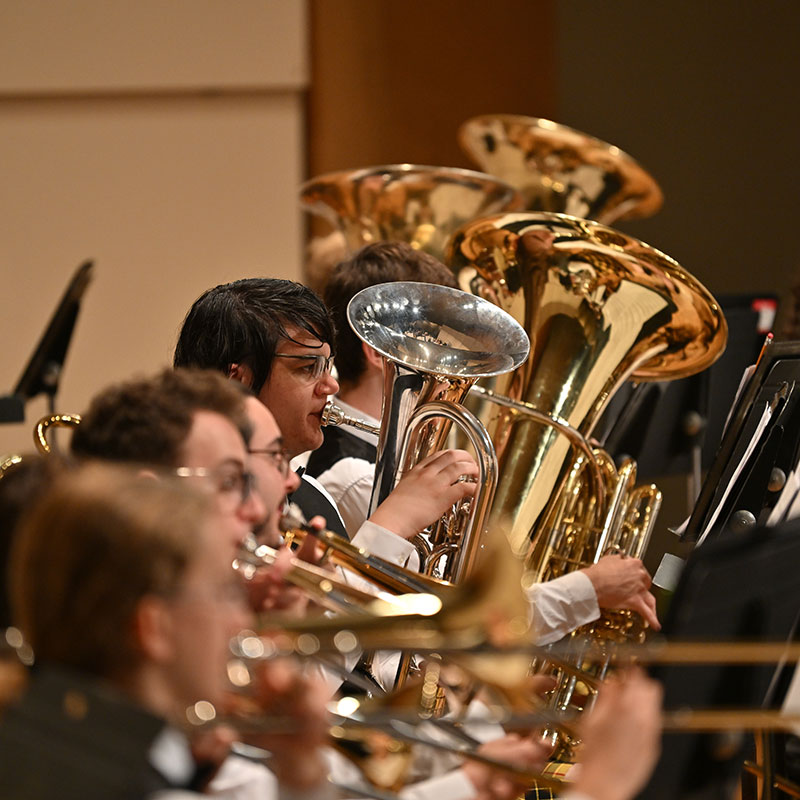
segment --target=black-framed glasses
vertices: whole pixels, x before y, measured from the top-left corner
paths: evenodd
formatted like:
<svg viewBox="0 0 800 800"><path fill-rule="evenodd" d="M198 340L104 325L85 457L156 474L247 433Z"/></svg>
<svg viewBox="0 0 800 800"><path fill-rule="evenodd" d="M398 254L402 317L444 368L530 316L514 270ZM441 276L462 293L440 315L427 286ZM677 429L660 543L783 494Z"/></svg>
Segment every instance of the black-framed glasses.
<svg viewBox="0 0 800 800"><path fill-rule="evenodd" d="M249 449L248 452L251 455L259 455L266 456L285 479L287 477L290 469L290 456L287 448L267 448L263 449Z"/></svg>
<svg viewBox="0 0 800 800"><path fill-rule="evenodd" d="M175 474L179 477L196 477L209 478L216 491L220 494L234 498L237 505L245 503L253 490L255 478L252 473L240 467L230 464L215 468L193 467L179 467L175 469Z"/></svg>
<svg viewBox="0 0 800 800"><path fill-rule="evenodd" d="M334 357L333 354L326 356L315 354L288 354L274 353L275 358L281 358L297 360L303 360L308 362L307 366L297 370L301 375L309 381L315 381L320 379L324 375L329 375L332 369Z"/></svg>

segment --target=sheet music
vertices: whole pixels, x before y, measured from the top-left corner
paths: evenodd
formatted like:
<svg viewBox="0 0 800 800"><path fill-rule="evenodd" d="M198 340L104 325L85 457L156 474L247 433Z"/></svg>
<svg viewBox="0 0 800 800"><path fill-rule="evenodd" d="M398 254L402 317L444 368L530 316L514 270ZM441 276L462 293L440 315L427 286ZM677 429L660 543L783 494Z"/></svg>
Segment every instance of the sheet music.
<svg viewBox="0 0 800 800"><path fill-rule="evenodd" d="M742 394L745 388L748 384L757 367L757 363L749 366L744 370L741 378L733 401L729 409L723 428L722 436L727 432L728 426Z"/></svg>
<svg viewBox="0 0 800 800"><path fill-rule="evenodd" d="M716 505L715 509L697 542L696 546L700 546L703 542L715 523L732 489L744 468L748 463L772 416L773 408L772 403L765 403L760 419L743 456L737 465L733 474L727 484L720 500Z"/></svg>

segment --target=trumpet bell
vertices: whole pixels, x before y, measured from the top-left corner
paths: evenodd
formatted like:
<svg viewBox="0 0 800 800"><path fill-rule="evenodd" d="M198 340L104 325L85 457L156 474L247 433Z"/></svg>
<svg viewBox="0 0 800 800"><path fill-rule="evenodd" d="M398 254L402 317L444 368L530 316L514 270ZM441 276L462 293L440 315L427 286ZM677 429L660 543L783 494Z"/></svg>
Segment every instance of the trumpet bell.
<svg viewBox="0 0 800 800"><path fill-rule="evenodd" d="M461 126L458 136L462 148L482 170L499 177L521 191L526 210L553 212L594 219L607 224L622 220L649 217L659 210L663 202L663 195L656 181L632 158L617 147L581 132L545 119L508 114L473 117Z"/></svg>
<svg viewBox="0 0 800 800"><path fill-rule="evenodd" d="M344 235L347 248L352 252L367 244L381 240L405 242L442 260L448 240L453 231L465 222L476 217L521 207L521 199L517 191L499 178L470 170L409 164L395 164L331 173L313 178L300 187L300 201L309 211L323 217Z"/></svg>

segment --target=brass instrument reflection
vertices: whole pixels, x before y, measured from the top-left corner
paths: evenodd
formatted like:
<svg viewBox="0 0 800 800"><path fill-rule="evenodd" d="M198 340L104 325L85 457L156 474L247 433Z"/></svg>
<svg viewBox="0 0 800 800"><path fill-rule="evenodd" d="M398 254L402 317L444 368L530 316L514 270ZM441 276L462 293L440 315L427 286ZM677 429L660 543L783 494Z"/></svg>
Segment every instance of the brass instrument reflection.
<svg viewBox="0 0 800 800"><path fill-rule="evenodd" d="M481 169L506 181L522 193L525 210L561 213L595 220L608 225L627 219L650 217L659 210L663 202L663 195L656 181L632 158L617 147L566 126L545 119L508 114L476 116L462 124L457 135L462 148Z"/></svg>

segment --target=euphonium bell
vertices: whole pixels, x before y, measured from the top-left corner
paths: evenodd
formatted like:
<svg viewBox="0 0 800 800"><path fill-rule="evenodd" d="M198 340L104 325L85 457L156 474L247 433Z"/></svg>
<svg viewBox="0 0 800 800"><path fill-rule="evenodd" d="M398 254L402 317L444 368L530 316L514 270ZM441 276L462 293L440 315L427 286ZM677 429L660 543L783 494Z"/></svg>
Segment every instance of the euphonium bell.
<svg viewBox="0 0 800 800"><path fill-rule="evenodd" d="M593 219L608 224L627 219L649 217L659 210L664 199L657 182L635 160L615 146L568 127L545 119L508 114L473 117L460 127L458 137L462 148L481 169L506 181L522 192L525 210L555 212Z"/></svg>
<svg viewBox="0 0 800 800"><path fill-rule="evenodd" d="M497 390L567 423L587 438L609 399L624 380L667 380L691 375L711 365L723 350L728 330L720 308L709 292L671 258L638 240L594 222L558 214L530 213L498 215L467 223L454 236L450 260L461 286L505 309L527 329L531 339L531 358L520 369L499 379ZM554 430L511 410L496 414L491 430L500 460L500 479L492 517L510 520L512 544L537 569L548 534L543 526L572 465L569 442Z"/></svg>
<svg viewBox="0 0 800 800"><path fill-rule="evenodd" d="M453 420L462 427L478 456L480 490L472 500L473 509L465 529L456 533L457 542L434 539L433 561L438 561L440 555L448 561L445 579L458 582L469 572L492 500L496 478L496 460L491 441L479 421L460 403L477 378L498 375L516 369L527 357L530 343L524 330L509 314L488 301L448 287L412 282L394 282L368 287L354 296L348 306L348 319L356 335L383 356L384 385L381 429L378 444L374 486L370 506L371 514L393 489L400 474L428 455L442 447Z"/></svg>

